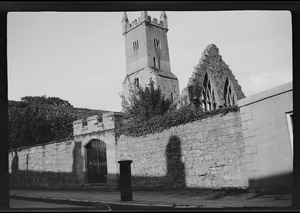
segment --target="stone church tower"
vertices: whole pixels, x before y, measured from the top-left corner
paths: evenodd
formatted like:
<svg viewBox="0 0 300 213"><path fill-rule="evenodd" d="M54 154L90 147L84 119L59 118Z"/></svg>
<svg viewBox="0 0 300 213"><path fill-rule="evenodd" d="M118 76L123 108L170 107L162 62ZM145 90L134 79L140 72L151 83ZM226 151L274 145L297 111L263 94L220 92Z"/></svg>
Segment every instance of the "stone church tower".
<svg viewBox="0 0 300 213"><path fill-rule="evenodd" d="M171 72L170 63L168 43L167 37L168 27L167 17L165 11L161 12L160 21L155 18L151 19L148 15L147 11L143 11L139 18L130 23L126 12L124 12L122 22L123 30L123 34L125 38L126 68L126 76L122 84L122 94L127 100L130 90L136 87L141 87L148 86L151 78L155 84L155 86L160 88L165 98L168 98L174 101L178 100L180 92L179 91L179 83L177 77Z"/></svg>

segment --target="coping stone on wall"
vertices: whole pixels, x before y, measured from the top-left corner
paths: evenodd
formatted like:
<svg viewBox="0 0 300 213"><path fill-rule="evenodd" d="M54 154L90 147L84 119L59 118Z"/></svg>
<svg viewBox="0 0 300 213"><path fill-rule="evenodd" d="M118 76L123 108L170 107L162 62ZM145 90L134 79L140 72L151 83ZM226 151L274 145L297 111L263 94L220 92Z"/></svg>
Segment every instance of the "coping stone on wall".
<svg viewBox="0 0 300 213"><path fill-rule="evenodd" d="M290 82L279 86L262 92L248 97L240 100L238 100L238 105L241 109L242 113L242 107L261 100L274 96L279 95L279 94L293 90L293 87L292 82Z"/></svg>

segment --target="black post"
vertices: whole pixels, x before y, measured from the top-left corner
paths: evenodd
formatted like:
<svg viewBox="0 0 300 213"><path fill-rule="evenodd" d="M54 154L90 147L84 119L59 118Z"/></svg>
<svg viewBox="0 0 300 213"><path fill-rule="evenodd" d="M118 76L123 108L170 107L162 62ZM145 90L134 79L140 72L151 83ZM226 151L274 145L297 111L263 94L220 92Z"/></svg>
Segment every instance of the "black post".
<svg viewBox="0 0 300 213"><path fill-rule="evenodd" d="M118 161L118 162L120 165L120 178L119 185L121 196L121 201L132 201L132 195L131 176L131 166L132 160L124 160L122 161Z"/></svg>

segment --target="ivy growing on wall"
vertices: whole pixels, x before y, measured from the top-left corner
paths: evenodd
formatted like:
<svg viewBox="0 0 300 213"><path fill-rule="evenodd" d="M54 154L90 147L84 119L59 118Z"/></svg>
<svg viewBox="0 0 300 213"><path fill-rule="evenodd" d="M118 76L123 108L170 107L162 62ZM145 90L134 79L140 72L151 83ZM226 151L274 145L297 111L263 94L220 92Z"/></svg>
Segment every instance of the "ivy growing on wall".
<svg viewBox="0 0 300 213"><path fill-rule="evenodd" d="M168 112L163 115L153 117L147 121L140 122L139 124L133 123L129 123L117 129L116 132L117 136L123 135L127 136L136 137L143 136L149 134L161 132L172 127L173 127L191 122L214 116L219 114L224 115L229 112L234 112L240 109L236 106L232 106L218 109L210 111L202 111L201 109L197 109L186 106L182 108Z"/></svg>

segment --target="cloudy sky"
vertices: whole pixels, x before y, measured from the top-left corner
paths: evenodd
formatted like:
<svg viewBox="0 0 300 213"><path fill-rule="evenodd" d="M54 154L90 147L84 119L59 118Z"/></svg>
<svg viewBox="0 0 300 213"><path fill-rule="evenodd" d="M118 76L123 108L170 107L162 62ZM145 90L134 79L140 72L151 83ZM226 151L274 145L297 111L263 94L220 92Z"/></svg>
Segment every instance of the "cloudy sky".
<svg viewBox="0 0 300 213"><path fill-rule="evenodd" d="M125 63L125 46L121 22L123 12L9 12L8 17L8 100L18 100L25 96L40 96L57 97L67 100L75 107L116 111L121 111L121 99L119 95L122 90L122 82L126 74ZM213 43L217 46L223 59L232 71L247 97L288 82L292 81L292 31L291 14L287 11L246 11L178 12L166 11L168 18L168 39L172 72L179 78L180 91L185 87L206 46ZM140 16L140 12L128 12L129 22ZM149 11L150 16L159 19L161 12Z"/></svg>

